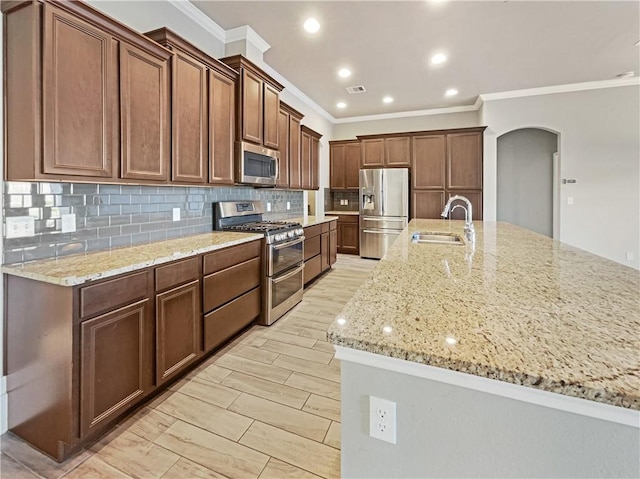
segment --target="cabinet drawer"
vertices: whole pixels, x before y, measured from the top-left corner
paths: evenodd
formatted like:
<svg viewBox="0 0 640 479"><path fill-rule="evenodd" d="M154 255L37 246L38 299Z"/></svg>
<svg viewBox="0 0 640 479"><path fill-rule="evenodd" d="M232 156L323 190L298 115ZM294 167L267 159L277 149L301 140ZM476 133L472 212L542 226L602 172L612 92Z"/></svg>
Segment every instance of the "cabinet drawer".
<svg viewBox="0 0 640 479"><path fill-rule="evenodd" d="M321 227L321 233L328 233L330 229L330 224L329 222L325 222L320 225Z"/></svg>
<svg viewBox="0 0 640 479"><path fill-rule="evenodd" d="M262 240L257 240L252 242L218 250L204 256L203 261L203 274L205 275L220 271L261 255Z"/></svg>
<svg viewBox="0 0 640 479"><path fill-rule="evenodd" d="M209 351L225 341L256 318L261 313L261 288L256 288L214 311L204 316L204 344L205 352Z"/></svg>
<svg viewBox="0 0 640 479"><path fill-rule="evenodd" d="M337 220L334 220L329 223L329 229L330 231L338 229L337 228Z"/></svg>
<svg viewBox="0 0 640 479"><path fill-rule="evenodd" d="M204 312L210 311L254 288L260 285L261 277L260 258L255 258L205 277L204 282Z"/></svg>
<svg viewBox="0 0 640 479"><path fill-rule="evenodd" d="M304 232L305 238L311 238L320 235L322 231L322 226L323 225L319 224L317 225L311 226L304 228Z"/></svg>
<svg viewBox="0 0 640 479"><path fill-rule="evenodd" d="M80 316L83 318L114 309L120 306L134 302L149 296L149 282L148 269L144 271L81 288L80 291Z"/></svg>
<svg viewBox="0 0 640 479"><path fill-rule="evenodd" d="M155 268L155 288L157 293L167 289L187 282L198 278L199 272L198 263L199 259L195 257Z"/></svg>
<svg viewBox="0 0 640 479"><path fill-rule="evenodd" d="M342 224L353 223L358 224L359 220L359 215L340 215L338 221L336 221Z"/></svg>
<svg viewBox="0 0 640 479"><path fill-rule="evenodd" d="M305 240L304 247L304 262L311 258L319 254L321 250L321 236L316 236Z"/></svg>
<svg viewBox="0 0 640 479"><path fill-rule="evenodd" d="M320 274L322 270L322 255L318 255L305 262L304 275L304 285L310 281Z"/></svg>

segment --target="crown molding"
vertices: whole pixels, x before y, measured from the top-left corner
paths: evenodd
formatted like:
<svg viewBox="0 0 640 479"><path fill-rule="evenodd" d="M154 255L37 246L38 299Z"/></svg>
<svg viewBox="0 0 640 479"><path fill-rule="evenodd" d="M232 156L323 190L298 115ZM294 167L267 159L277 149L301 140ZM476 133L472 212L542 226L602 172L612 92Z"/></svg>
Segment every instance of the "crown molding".
<svg viewBox="0 0 640 479"><path fill-rule="evenodd" d="M208 16L196 7L188 0L168 0L175 8L184 14L197 24L210 33L222 43L226 43L226 31Z"/></svg>
<svg viewBox="0 0 640 479"><path fill-rule="evenodd" d="M229 43L237 41L246 40L255 46L263 53L270 49L271 47L267 42L248 25L237 27L226 31L225 38L226 39L225 43Z"/></svg>
<svg viewBox="0 0 640 479"><path fill-rule="evenodd" d="M626 79L617 79L578 83L526 89L484 94L478 96L483 101L489 101L505 99L561 93L573 92L607 88L640 85L640 78L635 77Z"/></svg>
<svg viewBox="0 0 640 479"><path fill-rule="evenodd" d="M463 106L449 107L441 108L409 111L389 113L374 115L359 116L335 119L336 124L357 122L404 118L411 117L436 115L474 111L478 109L475 105L467 105Z"/></svg>

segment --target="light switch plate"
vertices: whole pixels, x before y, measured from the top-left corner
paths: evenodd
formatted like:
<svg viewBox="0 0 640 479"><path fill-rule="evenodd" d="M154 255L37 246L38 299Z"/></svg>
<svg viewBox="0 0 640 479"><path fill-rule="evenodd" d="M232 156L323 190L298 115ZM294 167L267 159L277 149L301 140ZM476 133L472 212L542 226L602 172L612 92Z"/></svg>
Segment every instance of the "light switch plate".
<svg viewBox="0 0 640 479"><path fill-rule="evenodd" d="M180 208L173 208L173 221L180 221L181 216L181 212Z"/></svg>
<svg viewBox="0 0 640 479"><path fill-rule="evenodd" d="M271 202L267 202L266 205L266 211L269 212L270 212L272 207L271 206Z"/></svg>
<svg viewBox="0 0 640 479"><path fill-rule="evenodd" d="M286 204L286 209L289 210L290 210L291 206L290 207L290 203L288 200Z"/></svg>
<svg viewBox="0 0 640 479"><path fill-rule="evenodd" d="M63 233L68 233L76 231L76 214L62 214L61 217L61 228Z"/></svg>
<svg viewBox="0 0 640 479"><path fill-rule="evenodd" d="M35 218L28 216L23 216L19 217L6 217L5 224L5 238L15 238L33 236L35 233Z"/></svg>

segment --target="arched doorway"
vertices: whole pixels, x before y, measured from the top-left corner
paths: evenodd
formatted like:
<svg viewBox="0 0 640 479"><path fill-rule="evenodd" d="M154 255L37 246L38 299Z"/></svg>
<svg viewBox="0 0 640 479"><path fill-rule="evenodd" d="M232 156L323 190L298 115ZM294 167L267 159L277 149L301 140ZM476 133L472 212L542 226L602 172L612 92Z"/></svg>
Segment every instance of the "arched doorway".
<svg viewBox="0 0 640 479"><path fill-rule="evenodd" d="M558 134L550 131L538 128L522 128L501 135L497 141L497 220L508 222L532 230L550 237L558 237L556 213L557 208L556 199L558 188L557 184L558 160Z"/></svg>

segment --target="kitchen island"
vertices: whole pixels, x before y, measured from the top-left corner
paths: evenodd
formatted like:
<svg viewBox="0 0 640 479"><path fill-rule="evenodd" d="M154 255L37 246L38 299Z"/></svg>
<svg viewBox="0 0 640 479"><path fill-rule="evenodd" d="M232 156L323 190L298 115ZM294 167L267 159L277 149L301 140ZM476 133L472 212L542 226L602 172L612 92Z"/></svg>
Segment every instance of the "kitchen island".
<svg viewBox="0 0 640 479"><path fill-rule="evenodd" d="M506 223L476 223L476 245L415 244L411 240L413 232L432 231L463 235L463 221L415 220L402 233L374 271L331 326L327 335L342 362L342 472L345 477L596 476L637 476L640 472L640 314L638 306L640 279L638 271ZM384 398L397 403L397 436L395 446L369 437L369 395Z"/></svg>

